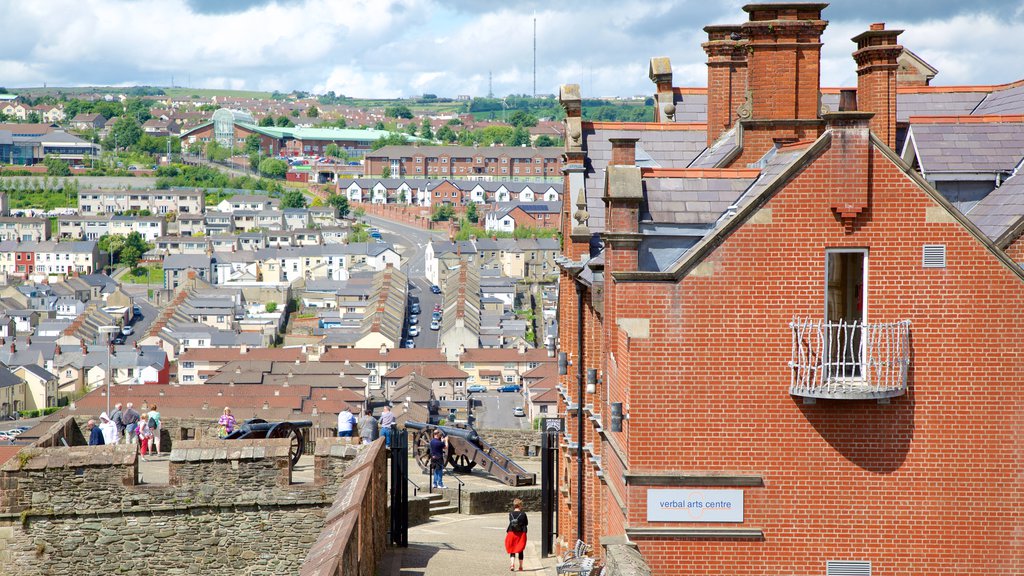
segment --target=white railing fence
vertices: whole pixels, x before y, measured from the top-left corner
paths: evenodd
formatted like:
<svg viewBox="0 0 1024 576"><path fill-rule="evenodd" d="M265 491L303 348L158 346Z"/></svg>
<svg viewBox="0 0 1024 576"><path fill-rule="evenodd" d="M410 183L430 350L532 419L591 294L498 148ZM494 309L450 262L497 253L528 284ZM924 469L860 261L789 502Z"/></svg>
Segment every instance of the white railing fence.
<svg viewBox="0 0 1024 576"><path fill-rule="evenodd" d="M901 395L906 392L910 355L909 320L888 323L868 324L841 321L831 322L818 319L798 319L790 323L792 334L792 358L789 364L792 373L790 391L792 395L825 398L881 398Z"/></svg>

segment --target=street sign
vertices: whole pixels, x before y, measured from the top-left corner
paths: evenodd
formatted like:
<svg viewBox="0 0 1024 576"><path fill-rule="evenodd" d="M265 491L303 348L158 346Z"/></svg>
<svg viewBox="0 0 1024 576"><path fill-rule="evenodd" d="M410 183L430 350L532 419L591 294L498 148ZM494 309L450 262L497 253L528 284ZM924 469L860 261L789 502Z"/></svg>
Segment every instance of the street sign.
<svg viewBox="0 0 1024 576"><path fill-rule="evenodd" d="M565 424L564 422L564 418L546 418L542 420L542 429L546 432L561 433L564 429Z"/></svg>

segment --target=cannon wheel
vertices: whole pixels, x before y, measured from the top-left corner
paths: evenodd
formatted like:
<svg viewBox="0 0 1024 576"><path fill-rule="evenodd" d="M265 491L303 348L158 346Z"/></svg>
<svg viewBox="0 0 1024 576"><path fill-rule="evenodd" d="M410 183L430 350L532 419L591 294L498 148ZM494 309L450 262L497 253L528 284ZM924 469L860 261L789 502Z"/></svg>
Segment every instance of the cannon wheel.
<svg viewBox="0 0 1024 576"><path fill-rule="evenodd" d="M280 422L271 427L268 431L266 437L269 438L290 438L289 455L291 465L295 466L303 453L304 440L302 430L289 422Z"/></svg>
<svg viewBox="0 0 1024 576"><path fill-rule="evenodd" d="M468 456L470 455L464 454L450 454L448 461L452 466L454 471L459 473L466 474L470 473L477 463Z"/></svg>
<svg viewBox="0 0 1024 576"><path fill-rule="evenodd" d="M414 435L413 447L415 458L422 471L426 473L430 473L430 464L429 447L430 435L422 432L416 431Z"/></svg>

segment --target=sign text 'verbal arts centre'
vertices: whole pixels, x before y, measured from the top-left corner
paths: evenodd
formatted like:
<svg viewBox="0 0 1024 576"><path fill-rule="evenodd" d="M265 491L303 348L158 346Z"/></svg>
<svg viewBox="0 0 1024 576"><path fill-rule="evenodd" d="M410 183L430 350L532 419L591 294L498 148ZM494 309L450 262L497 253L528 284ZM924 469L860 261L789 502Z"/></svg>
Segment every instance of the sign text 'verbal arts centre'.
<svg viewBox="0 0 1024 576"><path fill-rule="evenodd" d="M743 522L743 490L694 490L672 489L650 489L647 494L647 522Z"/></svg>

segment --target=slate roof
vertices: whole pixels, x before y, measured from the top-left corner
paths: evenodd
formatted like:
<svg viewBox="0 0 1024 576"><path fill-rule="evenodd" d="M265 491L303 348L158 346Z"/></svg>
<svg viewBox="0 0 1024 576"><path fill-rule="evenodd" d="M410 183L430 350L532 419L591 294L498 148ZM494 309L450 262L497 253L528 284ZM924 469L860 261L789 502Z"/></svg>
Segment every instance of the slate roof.
<svg viewBox="0 0 1024 576"><path fill-rule="evenodd" d="M707 114L707 92L698 94L682 94L676 93L674 96L674 104L676 108L676 113L674 119L676 123L697 123L706 122Z"/></svg>
<svg viewBox="0 0 1024 576"><path fill-rule="evenodd" d="M644 198L640 211L641 220L664 223L711 225L753 182L754 178L643 178Z"/></svg>
<svg viewBox="0 0 1024 576"><path fill-rule="evenodd" d="M951 123L924 123L911 125L911 136L916 149L917 159L925 176L935 173L1010 173L1024 156L1024 123L998 123L992 122L970 123Z"/></svg>
<svg viewBox="0 0 1024 576"><path fill-rule="evenodd" d="M736 124L729 130L722 134L717 141L707 148L693 160L689 167L694 168L718 168L733 157L741 148L739 140L739 134Z"/></svg>
<svg viewBox="0 0 1024 576"><path fill-rule="evenodd" d="M412 157L418 155L432 157L446 156L451 157L475 157L479 156L493 158L504 156L515 158L531 158L535 157L560 158L562 153L561 149L557 147L545 147L539 148L507 146L482 147L464 146L409 146L392 145L383 147L375 151L368 152L365 157L372 158L378 158L382 157L391 158Z"/></svg>
<svg viewBox="0 0 1024 576"><path fill-rule="evenodd" d="M1024 171L1019 171L980 201L966 214L993 242L997 240L1024 217Z"/></svg>
<svg viewBox="0 0 1024 576"><path fill-rule="evenodd" d="M1020 85L997 91L991 93L974 109L973 113L979 115L1004 114L1020 114L1024 113L1024 82Z"/></svg>
<svg viewBox="0 0 1024 576"><path fill-rule="evenodd" d="M589 217L588 226L592 232L602 232L605 224L605 208L603 198L604 172L611 157L611 148L610 139L620 137L639 137L636 147L638 159L644 156L649 158L647 166L670 168L685 168L706 148L706 130L681 130L613 129L595 128L593 124L584 124L584 148L587 154L587 169L585 183Z"/></svg>

